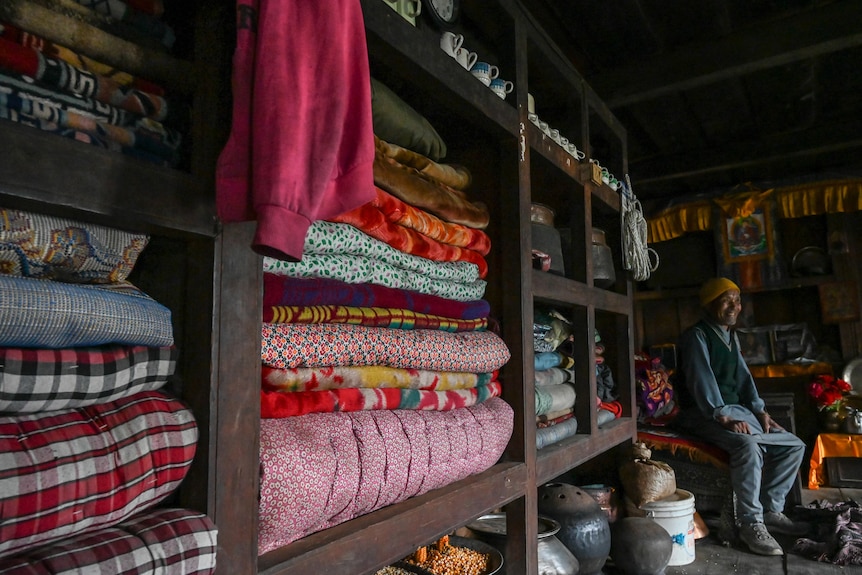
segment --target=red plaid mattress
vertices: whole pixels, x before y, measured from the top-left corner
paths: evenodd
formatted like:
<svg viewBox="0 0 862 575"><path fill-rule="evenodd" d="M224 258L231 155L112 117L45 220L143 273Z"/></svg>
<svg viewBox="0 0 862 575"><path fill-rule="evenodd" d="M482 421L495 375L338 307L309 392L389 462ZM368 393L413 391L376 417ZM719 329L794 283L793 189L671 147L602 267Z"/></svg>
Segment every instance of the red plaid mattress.
<svg viewBox="0 0 862 575"><path fill-rule="evenodd" d="M105 404L48 413L0 417L0 557L53 541L118 523L163 499L176 489L186 474L194 455L198 432L192 413L177 400L156 391L148 391Z"/></svg>
<svg viewBox="0 0 862 575"><path fill-rule="evenodd" d="M176 347L155 347L107 345L94 347L56 349L0 348L0 413L47 412L107 402L143 391L160 389L175 372L177 353Z"/></svg>
<svg viewBox="0 0 862 575"><path fill-rule="evenodd" d="M217 530L207 515L184 509L157 509L139 514L113 527L106 527L90 533L76 536L0 561L0 575L77 575L89 573L181 575L208 574L215 571Z"/></svg>

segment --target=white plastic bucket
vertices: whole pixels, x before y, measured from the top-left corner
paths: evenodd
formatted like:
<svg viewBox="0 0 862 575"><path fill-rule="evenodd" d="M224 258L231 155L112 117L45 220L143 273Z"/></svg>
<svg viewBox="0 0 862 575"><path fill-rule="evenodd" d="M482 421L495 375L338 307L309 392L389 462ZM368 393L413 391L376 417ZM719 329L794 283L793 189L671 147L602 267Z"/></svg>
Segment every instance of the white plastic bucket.
<svg viewBox="0 0 862 575"><path fill-rule="evenodd" d="M695 501L694 495L690 492L682 489L677 489L673 495L660 500L643 504L640 509L645 512L645 516L653 520L664 528L669 534L673 542L672 554L668 566L688 565L695 560L695 527L694 523Z"/></svg>

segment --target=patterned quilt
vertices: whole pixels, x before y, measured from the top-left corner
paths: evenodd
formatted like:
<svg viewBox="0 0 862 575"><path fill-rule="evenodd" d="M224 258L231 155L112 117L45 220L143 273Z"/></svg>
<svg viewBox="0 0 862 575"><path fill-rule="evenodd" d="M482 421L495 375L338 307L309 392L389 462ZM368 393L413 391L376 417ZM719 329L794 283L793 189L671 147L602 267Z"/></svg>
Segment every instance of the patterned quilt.
<svg viewBox="0 0 862 575"><path fill-rule="evenodd" d="M475 406L448 411L418 411L408 410L313 414L290 418L261 420L261 476L258 553L262 554L318 531L446 485L487 469L497 462L509 440L513 429L513 410L501 398L494 398Z"/></svg>

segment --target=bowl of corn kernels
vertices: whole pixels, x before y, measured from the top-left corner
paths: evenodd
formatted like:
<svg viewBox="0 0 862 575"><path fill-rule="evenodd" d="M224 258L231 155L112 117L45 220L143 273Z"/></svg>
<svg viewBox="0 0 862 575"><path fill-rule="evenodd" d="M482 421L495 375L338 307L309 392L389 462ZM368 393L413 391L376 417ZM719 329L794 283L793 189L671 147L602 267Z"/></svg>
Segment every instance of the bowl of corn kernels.
<svg viewBox="0 0 862 575"><path fill-rule="evenodd" d="M414 553L395 564L380 571L375 575L404 575L397 571L386 572L385 569L399 569L410 575L494 575L502 569L503 557L500 551L485 542L470 538L454 536L445 536L434 543L417 549Z"/></svg>

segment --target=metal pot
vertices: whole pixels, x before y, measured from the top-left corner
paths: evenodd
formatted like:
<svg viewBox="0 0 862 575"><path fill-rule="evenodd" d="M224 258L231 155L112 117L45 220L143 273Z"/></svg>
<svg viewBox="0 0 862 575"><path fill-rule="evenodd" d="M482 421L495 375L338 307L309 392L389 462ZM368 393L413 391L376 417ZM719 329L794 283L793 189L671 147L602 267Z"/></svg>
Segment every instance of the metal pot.
<svg viewBox="0 0 862 575"><path fill-rule="evenodd" d="M577 575L579 571L579 563L577 559L571 552L556 536L561 527L558 522L548 517L539 516L537 541L538 575ZM505 555L506 541L506 515L501 513L485 515L466 525L477 537L501 550Z"/></svg>
<svg viewBox="0 0 862 575"><path fill-rule="evenodd" d="M576 486L564 483L548 483L538 488L538 510L540 514L553 518L560 523L561 527L558 537L579 561L580 567L580 575L600 575L604 566L610 549L611 537L608 517L597 502L589 495Z"/></svg>
<svg viewBox="0 0 862 575"><path fill-rule="evenodd" d="M842 424L845 433L854 434L862 434L862 411L848 406L845 409L847 414Z"/></svg>
<svg viewBox="0 0 862 575"><path fill-rule="evenodd" d="M612 253L611 248L607 245L604 231L594 227L592 230L592 256L594 285L600 287L604 288L612 286L615 282L615 273Z"/></svg>

